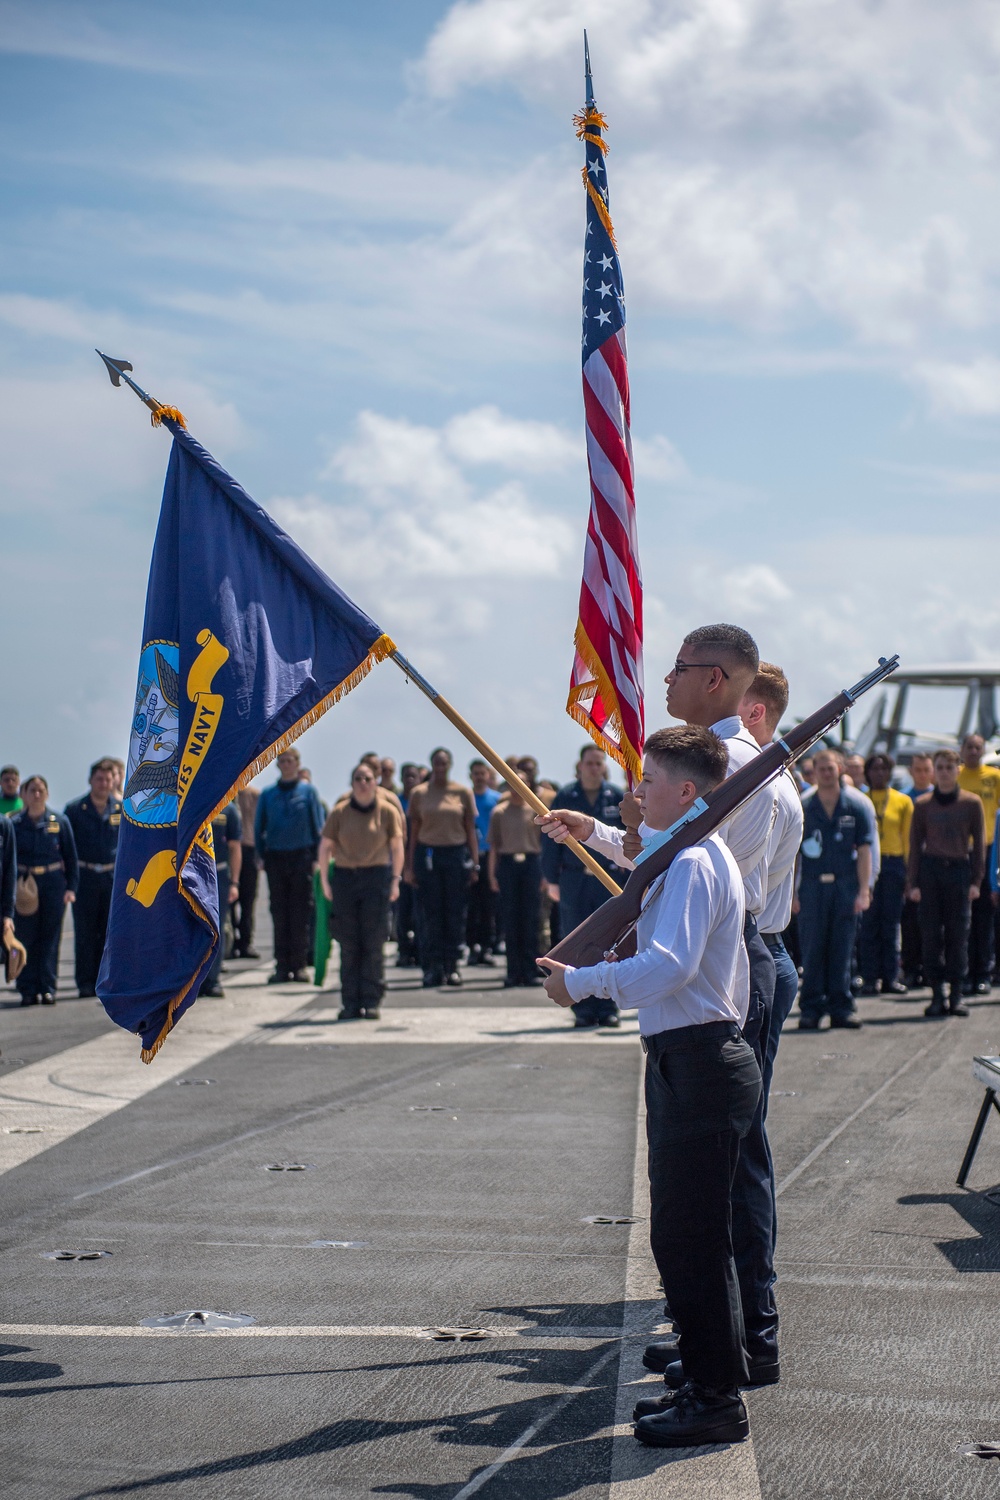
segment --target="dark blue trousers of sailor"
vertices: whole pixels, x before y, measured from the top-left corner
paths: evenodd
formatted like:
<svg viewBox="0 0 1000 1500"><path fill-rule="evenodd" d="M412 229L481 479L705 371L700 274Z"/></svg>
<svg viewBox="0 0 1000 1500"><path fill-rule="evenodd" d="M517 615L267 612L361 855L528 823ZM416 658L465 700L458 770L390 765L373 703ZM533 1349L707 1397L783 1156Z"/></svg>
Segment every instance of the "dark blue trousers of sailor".
<svg viewBox="0 0 1000 1500"><path fill-rule="evenodd" d="M799 932L803 963L802 990L800 998L800 1011L803 1019L819 1021L825 1012L835 1019L848 1017L854 1008L850 976L850 967L857 922L854 906L858 893L857 878L852 874L827 883L814 879L803 879L800 888Z"/></svg>
<svg viewBox="0 0 1000 1500"><path fill-rule="evenodd" d="M580 865L579 869L568 867L564 868L560 877L560 931L563 937L567 935L609 899L609 893L601 881ZM572 1011L579 1020L604 1021L617 1013L617 1007L612 1000L586 996L582 1001L573 1004Z"/></svg>
<svg viewBox="0 0 1000 1500"><path fill-rule="evenodd" d="M523 984L539 975L535 963L538 953L540 906L541 857L537 854L514 855L505 853L497 860L497 871L506 940L506 967L508 980L516 984Z"/></svg>
<svg viewBox="0 0 1000 1500"><path fill-rule="evenodd" d="M423 920L421 939L421 964L425 974L439 978L456 970L465 933L469 881L467 867L468 848L464 845L434 847L418 844L415 851L414 867Z"/></svg>
<svg viewBox="0 0 1000 1500"><path fill-rule="evenodd" d="M762 1085L751 1122L741 1142L732 1191L733 1247L741 1297L747 1349L750 1357L778 1358L778 1314L774 1296L773 1245L774 1214L773 1165L764 1121L767 1101ZM746 918L745 941L750 967L750 1004L743 1036L752 1050L759 1072L763 1076L769 1044L775 991L775 962L752 917Z"/></svg>
<svg viewBox="0 0 1000 1500"><path fill-rule="evenodd" d="M79 884L73 909L75 952L75 980L78 991L84 995L94 995L106 938L113 884L113 871L97 872L81 867L79 874Z"/></svg>
<svg viewBox="0 0 1000 1500"><path fill-rule="evenodd" d="M879 877L874 888L869 909L862 915L860 926L861 973L866 985L872 986L880 979L884 988L898 980L900 953L900 926L903 908L906 873L905 860L900 856L883 856Z"/></svg>
<svg viewBox="0 0 1000 1500"><path fill-rule="evenodd" d="M734 1023L719 1022L667 1031L643 1039L646 1051L645 1091L651 1209L650 1243L664 1291L680 1332L679 1350L686 1377L711 1390L728 1391L745 1382L747 1373L740 1289L734 1263L730 1196L742 1141L750 1126L760 1098L760 1072L751 1050Z"/></svg>
<svg viewBox="0 0 1000 1500"><path fill-rule="evenodd" d="M57 987L58 952L65 906L66 879L62 870L35 876L38 888L39 904L37 912L30 916L15 915L15 934L27 951L27 961L16 982L20 996L30 998L46 993L55 994Z"/></svg>
<svg viewBox="0 0 1000 1500"><path fill-rule="evenodd" d="M971 862L923 855L920 861L918 873L920 900L918 905L923 945L924 982L938 988L947 981L953 989L961 986L967 971L967 949L970 921L969 887L971 880Z"/></svg>
<svg viewBox="0 0 1000 1500"><path fill-rule="evenodd" d="M775 965L775 989L770 1028L762 1073L763 1084L764 1120L766 1126L768 1103L774 1065L783 1026L794 1005L798 990L798 973L780 935L769 935L765 939ZM771 1171L772 1219L772 1256L777 1238L777 1216L774 1196L775 1184L772 1160Z"/></svg>
<svg viewBox="0 0 1000 1500"><path fill-rule="evenodd" d="M364 1010L377 1010L384 993L384 945L387 929L391 872L388 865L352 869L335 866L331 878L330 934L341 945L340 975L342 1009L349 1015L357 1016Z"/></svg>

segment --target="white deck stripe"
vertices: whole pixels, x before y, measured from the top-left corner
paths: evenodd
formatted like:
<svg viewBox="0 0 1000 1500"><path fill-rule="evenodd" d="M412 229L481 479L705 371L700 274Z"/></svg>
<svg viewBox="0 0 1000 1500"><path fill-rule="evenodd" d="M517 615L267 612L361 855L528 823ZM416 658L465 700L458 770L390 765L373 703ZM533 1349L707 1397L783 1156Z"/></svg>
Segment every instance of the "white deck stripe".
<svg viewBox="0 0 1000 1500"><path fill-rule="evenodd" d="M645 1370L641 1363L644 1346L661 1325L663 1295L648 1241L650 1208L646 1156L644 1093L640 1071L632 1211L636 1221L630 1229L626 1275L626 1297L613 1446L609 1500L762 1500L752 1437L742 1444L674 1450L646 1448L633 1437L631 1413L639 1396L660 1394L662 1381Z"/></svg>
<svg viewBox="0 0 1000 1500"><path fill-rule="evenodd" d="M326 1325L252 1326L188 1331L171 1328L149 1328L127 1325L0 1324L0 1337L15 1339L48 1337L121 1338L182 1338L189 1339L222 1338L382 1338L417 1339L434 1342L430 1326ZM541 1328L491 1328L482 1330L488 1335L487 1339L466 1341L464 1346L471 1348L495 1339L547 1340L593 1342L620 1338L618 1328L582 1327L567 1325ZM443 1339L439 1342L463 1342Z"/></svg>

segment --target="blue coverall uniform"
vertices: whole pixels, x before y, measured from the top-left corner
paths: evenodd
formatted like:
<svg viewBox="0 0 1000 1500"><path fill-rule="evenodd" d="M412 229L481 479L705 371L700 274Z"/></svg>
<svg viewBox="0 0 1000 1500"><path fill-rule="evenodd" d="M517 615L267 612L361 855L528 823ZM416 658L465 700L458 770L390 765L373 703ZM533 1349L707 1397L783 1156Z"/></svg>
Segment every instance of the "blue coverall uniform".
<svg viewBox="0 0 1000 1500"><path fill-rule="evenodd" d="M857 848L871 844L870 823L863 809L841 789L831 816L827 816L817 791L803 803L804 829L800 863L799 932L803 964L800 1010L804 1022L818 1022L826 1012L834 1023L849 1017L855 1007L851 982L851 960L858 921L854 908L859 892L857 868Z"/></svg>
<svg viewBox="0 0 1000 1500"><path fill-rule="evenodd" d="M558 885L560 893L560 933L565 936L609 899L610 893L598 878L590 873L570 850L546 837L542 845L542 875L548 883ZM623 827L618 809L625 792L604 780L591 802L579 781L575 780L560 789L553 803L553 810L561 809L583 813L602 823L619 828ZM571 1006L577 1019L583 1021L604 1021L618 1013L613 1000L589 997ZM619 868L594 851L589 851L600 864L620 882L622 877Z"/></svg>
<svg viewBox="0 0 1000 1500"><path fill-rule="evenodd" d="M64 813L72 828L79 864L79 885L73 910L75 939L75 977L80 998L94 996L107 931L121 816L121 800L113 795L109 796L103 811L99 812L89 793L67 804Z"/></svg>
<svg viewBox="0 0 1000 1500"><path fill-rule="evenodd" d="M33 875L37 884L39 900L38 910L30 916L15 915L15 933L27 950L27 961L16 982L24 1006L34 1004L40 999L53 1004L57 985L58 952L67 890L75 893L78 885L78 860L72 828L64 815L47 807L36 823L25 808L10 817L16 839L18 876Z"/></svg>

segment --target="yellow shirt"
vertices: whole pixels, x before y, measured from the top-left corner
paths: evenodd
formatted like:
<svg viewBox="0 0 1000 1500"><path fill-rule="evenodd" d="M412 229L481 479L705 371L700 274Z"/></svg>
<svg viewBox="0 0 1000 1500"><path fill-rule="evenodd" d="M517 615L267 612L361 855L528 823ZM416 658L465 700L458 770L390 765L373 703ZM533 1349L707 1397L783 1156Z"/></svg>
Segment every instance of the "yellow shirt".
<svg viewBox="0 0 1000 1500"><path fill-rule="evenodd" d="M881 853L883 857L896 857L909 858L910 828L914 805L910 797L894 788L890 787L880 791L869 790L868 795L874 806L877 821Z"/></svg>
<svg viewBox="0 0 1000 1500"><path fill-rule="evenodd" d="M971 768L961 765L958 776L958 782L961 789L972 792L979 796L983 802L986 826L986 842L988 847L992 844L998 807L1000 803L1000 768L983 764L977 768Z"/></svg>

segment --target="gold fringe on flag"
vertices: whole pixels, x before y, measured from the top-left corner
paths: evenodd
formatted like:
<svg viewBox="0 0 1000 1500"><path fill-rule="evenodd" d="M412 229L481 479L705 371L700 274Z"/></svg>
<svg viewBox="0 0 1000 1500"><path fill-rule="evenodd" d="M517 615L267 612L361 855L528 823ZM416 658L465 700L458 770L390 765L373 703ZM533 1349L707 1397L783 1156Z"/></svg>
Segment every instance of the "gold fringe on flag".
<svg viewBox="0 0 1000 1500"><path fill-rule="evenodd" d="M186 430L187 426L186 421L182 413L175 407L157 404L155 407L151 407L151 425L158 428L166 417L182 428Z"/></svg>
<svg viewBox="0 0 1000 1500"><path fill-rule="evenodd" d="M398 648L389 636L383 633L373 644L364 660L338 685L248 765L205 820L188 847L177 873L178 889L201 921L210 926L210 919L183 884L181 875L191 856L195 842L222 809L263 770L332 707L363 680L375 665L390 656ZM141 1051L141 1061L149 1065L173 1028L173 1018L178 1008L189 993L197 973L208 956L207 951L194 975L177 995L170 1000L166 1019L154 1043ZM160 408L161 415L177 420L181 415L172 408Z"/></svg>
<svg viewBox="0 0 1000 1500"><path fill-rule="evenodd" d="M578 621L574 637L576 650L593 679L590 683L577 684L571 687L566 711L625 771L634 787L642 777L642 747L632 746L625 736L617 693L586 633L582 621ZM618 733L620 744L614 741L597 728L580 700L585 696L591 696L592 691L601 698L607 712L607 720Z"/></svg>

